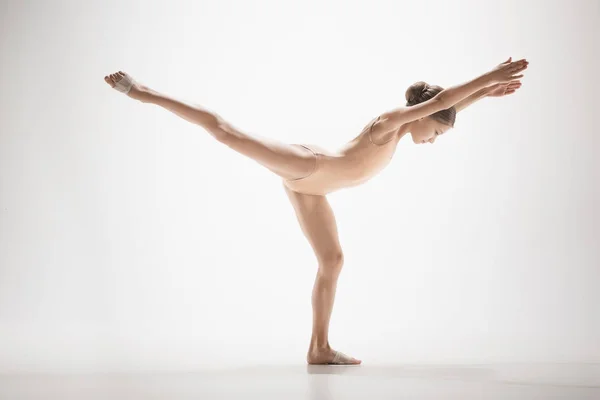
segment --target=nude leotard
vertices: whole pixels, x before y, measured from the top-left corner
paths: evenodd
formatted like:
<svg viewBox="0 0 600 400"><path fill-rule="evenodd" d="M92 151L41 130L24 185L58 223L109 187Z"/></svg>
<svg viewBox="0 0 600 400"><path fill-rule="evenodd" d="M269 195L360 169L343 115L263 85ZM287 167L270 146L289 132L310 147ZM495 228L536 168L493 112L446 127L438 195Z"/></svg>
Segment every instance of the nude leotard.
<svg viewBox="0 0 600 400"><path fill-rule="evenodd" d="M315 156L315 167L309 175L297 179L283 180L285 186L294 191L307 194L322 195L344 188L359 185L369 180L389 164L397 146L399 138L396 134L394 138L383 144L377 144L372 141L371 132L373 125L378 121L379 116L365 127L360 134L337 151L331 152L316 145L296 144L313 152Z"/></svg>

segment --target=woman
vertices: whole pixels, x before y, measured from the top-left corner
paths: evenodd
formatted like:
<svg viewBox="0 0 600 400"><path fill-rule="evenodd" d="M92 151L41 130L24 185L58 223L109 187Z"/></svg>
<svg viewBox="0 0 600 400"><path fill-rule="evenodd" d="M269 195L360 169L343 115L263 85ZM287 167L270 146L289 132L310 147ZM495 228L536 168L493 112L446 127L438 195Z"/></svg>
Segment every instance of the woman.
<svg viewBox="0 0 600 400"><path fill-rule="evenodd" d="M333 191L363 183L372 178L389 163L400 139L410 132L414 143L434 143L437 137L453 127L456 112L484 96L499 96L512 93L519 88L521 75L515 75L527 68L528 62L524 59L514 62L510 59L471 81L445 89L418 81L406 90L407 107L400 107L383 113L368 123L360 134L336 151L329 151L316 145L288 144L265 138L252 136L239 130L215 113L196 105L192 105L157 92L136 82L127 74L121 71L103 78L110 86L141 102L156 104L193 123L200 125L216 139L234 150L256 161L281 177L284 188L294 208L298 221L318 260L318 270L312 294L313 318L312 336L307 356L308 364L361 364L360 360L348 356L331 348L328 341L329 322L334 302L337 282L343 263L343 254L339 241L335 217L326 196Z"/></svg>

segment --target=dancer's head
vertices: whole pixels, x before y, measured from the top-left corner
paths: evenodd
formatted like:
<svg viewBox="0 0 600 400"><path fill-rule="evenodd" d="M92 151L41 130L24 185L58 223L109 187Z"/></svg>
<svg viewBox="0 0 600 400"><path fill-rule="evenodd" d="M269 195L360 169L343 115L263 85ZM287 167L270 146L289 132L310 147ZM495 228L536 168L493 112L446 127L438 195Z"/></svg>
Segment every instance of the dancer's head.
<svg viewBox="0 0 600 400"><path fill-rule="evenodd" d="M418 144L425 143L434 143L437 136L442 134L454 126L456 110L453 106L451 108L439 111L426 117L420 119L416 121L411 122L410 131L414 143ZM405 96L407 101L406 106L412 106L428 100L434 97L444 89L436 85L429 85L423 81L419 81L410 86L407 90Z"/></svg>

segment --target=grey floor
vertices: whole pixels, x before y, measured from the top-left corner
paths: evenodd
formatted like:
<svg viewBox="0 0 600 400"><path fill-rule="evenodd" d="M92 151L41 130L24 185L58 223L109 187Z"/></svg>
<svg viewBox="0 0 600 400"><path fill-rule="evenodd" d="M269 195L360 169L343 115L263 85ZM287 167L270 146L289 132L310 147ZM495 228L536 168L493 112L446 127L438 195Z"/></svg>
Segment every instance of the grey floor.
<svg viewBox="0 0 600 400"><path fill-rule="evenodd" d="M173 399L279 399L283 400L390 399L501 399L505 400L536 399L581 399L600 400L600 364L504 364L500 365L458 366L379 366L372 365L352 366L263 366L200 371L160 373L45 375L9 374L0 375L0 400L41 399L81 400L102 399Z"/></svg>

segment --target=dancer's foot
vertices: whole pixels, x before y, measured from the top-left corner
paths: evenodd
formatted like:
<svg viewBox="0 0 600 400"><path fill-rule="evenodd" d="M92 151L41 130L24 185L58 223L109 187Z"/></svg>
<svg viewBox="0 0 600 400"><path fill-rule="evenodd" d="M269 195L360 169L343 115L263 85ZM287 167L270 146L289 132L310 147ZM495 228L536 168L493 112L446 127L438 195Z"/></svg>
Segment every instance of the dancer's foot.
<svg viewBox="0 0 600 400"><path fill-rule="evenodd" d="M359 365L362 361L346 355L342 352L336 351L329 347L324 349L311 349L307 356L307 360L308 364L315 365L319 365L323 364L328 365Z"/></svg>
<svg viewBox="0 0 600 400"><path fill-rule="evenodd" d="M121 92L126 94L130 97L138 100L140 99L140 95L145 86L141 85L137 82L129 75L120 70L119 72L105 76L104 79L111 87Z"/></svg>

